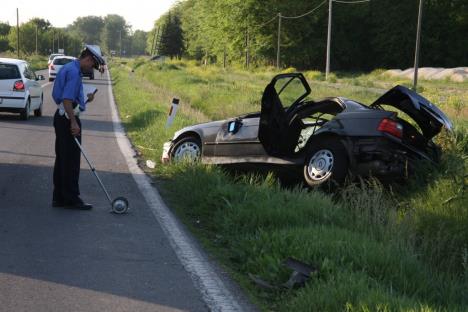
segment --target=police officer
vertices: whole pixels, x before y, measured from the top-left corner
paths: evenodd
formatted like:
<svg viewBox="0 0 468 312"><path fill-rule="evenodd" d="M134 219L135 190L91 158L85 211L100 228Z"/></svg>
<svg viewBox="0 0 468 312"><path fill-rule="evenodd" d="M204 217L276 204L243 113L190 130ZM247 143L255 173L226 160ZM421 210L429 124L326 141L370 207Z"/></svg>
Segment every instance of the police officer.
<svg viewBox="0 0 468 312"><path fill-rule="evenodd" d="M56 137L55 146L56 157L55 161L53 177L54 186L52 206L84 210L92 209L92 205L86 203L80 198L79 181L81 151L74 140L75 136L81 144L81 123L78 116L80 111L86 110L86 103L93 100L95 94L87 94L87 101L85 101L83 91L82 76L82 72L89 72L94 68L98 69L105 63L101 56L92 47L86 46L79 58L63 66L57 75L53 87L52 96L58 108L54 116L54 125Z"/></svg>

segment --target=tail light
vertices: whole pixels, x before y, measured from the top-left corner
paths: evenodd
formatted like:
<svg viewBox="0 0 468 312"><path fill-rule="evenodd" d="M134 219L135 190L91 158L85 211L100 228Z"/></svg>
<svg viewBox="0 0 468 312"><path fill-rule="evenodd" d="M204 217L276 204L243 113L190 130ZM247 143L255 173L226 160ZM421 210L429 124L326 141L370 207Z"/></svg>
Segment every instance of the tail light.
<svg viewBox="0 0 468 312"><path fill-rule="evenodd" d="M53 64L49 64L51 65L49 66L50 70L55 70L55 66L54 68Z"/></svg>
<svg viewBox="0 0 468 312"><path fill-rule="evenodd" d="M386 118L384 118L380 123L378 127L378 130L384 132L401 139L403 135L403 126L397 122L393 120Z"/></svg>
<svg viewBox="0 0 468 312"><path fill-rule="evenodd" d="M23 91L25 90L25 86L22 80L19 80L15 82L13 87L13 91Z"/></svg>

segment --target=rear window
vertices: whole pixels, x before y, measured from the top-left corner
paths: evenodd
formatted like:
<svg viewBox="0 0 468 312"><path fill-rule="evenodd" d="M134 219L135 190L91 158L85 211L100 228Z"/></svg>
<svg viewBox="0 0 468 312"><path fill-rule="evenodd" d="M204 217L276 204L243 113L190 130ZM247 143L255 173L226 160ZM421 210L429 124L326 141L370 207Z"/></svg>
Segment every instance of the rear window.
<svg viewBox="0 0 468 312"><path fill-rule="evenodd" d="M74 60L66 58L55 58L53 62L55 66L56 65L64 65Z"/></svg>
<svg viewBox="0 0 468 312"><path fill-rule="evenodd" d="M17 66L13 64L0 64L0 80L15 79L20 79L21 77L20 73Z"/></svg>
<svg viewBox="0 0 468 312"><path fill-rule="evenodd" d="M62 54L52 54L49 56L49 60L51 60L55 58L57 56L64 55Z"/></svg>

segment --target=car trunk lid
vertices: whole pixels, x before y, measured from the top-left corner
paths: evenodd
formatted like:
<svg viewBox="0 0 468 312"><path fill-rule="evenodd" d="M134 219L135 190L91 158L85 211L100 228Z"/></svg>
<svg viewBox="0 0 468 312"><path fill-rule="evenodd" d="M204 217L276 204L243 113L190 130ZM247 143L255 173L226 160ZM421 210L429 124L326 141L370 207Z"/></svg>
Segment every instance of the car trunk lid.
<svg viewBox="0 0 468 312"><path fill-rule="evenodd" d="M413 119L418 125L427 139L431 139L440 132L442 127L444 127L451 131L452 129L452 124L448 117L435 105L417 93L401 85L397 85L388 91L369 106L375 108L384 105L390 105L405 113Z"/></svg>

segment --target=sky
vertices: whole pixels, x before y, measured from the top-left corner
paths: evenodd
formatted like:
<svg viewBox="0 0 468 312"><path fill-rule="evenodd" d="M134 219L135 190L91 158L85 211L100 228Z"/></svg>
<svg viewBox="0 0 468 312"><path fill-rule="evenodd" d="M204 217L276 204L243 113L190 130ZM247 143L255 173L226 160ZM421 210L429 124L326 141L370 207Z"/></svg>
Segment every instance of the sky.
<svg viewBox="0 0 468 312"><path fill-rule="evenodd" d="M13 1L3 0L0 6L0 22L6 22L13 26L16 25L16 9L19 8L19 18L20 24L26 22L34 17L39 17L49 21L55 27L65 27L73 22L79 17L91 15L104 17L109 14L117 14L124 17L127 23L131 25L133 31L138 30L150 31L153 27L154 21L169 10L176 0L132 0L128 1L118 0L76 0L72 1L68 0L17 0Z"/></svg>

